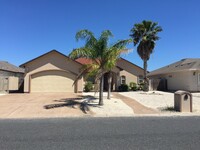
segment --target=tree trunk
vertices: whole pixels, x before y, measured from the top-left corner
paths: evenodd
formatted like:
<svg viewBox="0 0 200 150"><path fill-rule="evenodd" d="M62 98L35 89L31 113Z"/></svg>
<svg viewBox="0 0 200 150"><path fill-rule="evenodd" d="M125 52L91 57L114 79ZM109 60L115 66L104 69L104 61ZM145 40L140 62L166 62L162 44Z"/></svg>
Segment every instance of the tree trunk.
<svg viewBox="0 0 200 150"><path fill-rule="evenodd" d="M148 82L147 75L147 61L145 58L144 63L144 91L148 92L149 90Z"/></svg>
<svg viewBox="0 0 200 150"><path fill-rule="evenodd" d="M104 79L104 75L102 75L100 79L100 86L99 90L100 88L99 95L99 105L101 105L102 107L103 103L103 91Z"/></svg>
<svg viewBox="0 0 200 150"><path fill-rule="evenodd" d="M108 90L107 99L110 99L111 91L111 85L112 79L112 75L111 71L109 71L108 76Z"/></svg>

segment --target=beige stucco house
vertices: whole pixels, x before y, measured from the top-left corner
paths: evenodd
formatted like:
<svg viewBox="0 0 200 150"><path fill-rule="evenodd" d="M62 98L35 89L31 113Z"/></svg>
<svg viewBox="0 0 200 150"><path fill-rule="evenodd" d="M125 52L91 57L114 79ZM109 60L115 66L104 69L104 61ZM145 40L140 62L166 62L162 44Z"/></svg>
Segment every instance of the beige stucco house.
<svg viewBox="0 0 200 150"><path fill-rule="evenodd" d="M55 50L53 50L40 56L19 66L25 69L24 80L24 92L32 93L37 92L82 92L84 87L85 82L83 78L81 79L74 85L73 84L82 67L86 62L89 63L91 62L81 57L79 60L72 60L67 56ZM142 79L143 69L122 58L120 58L117 63L116 67L112 69L113 74L112 79L112 90L117 90L119 85L124 84L128 84L131 82L139 83ZM107 88L107 74L105 74L104 87L105 91Z"/></svg>
<svg viewBox="0 0 200 150"><path fill-rule="evenodd" d="M150 82L154 82L152 81L162 79L166 80L167 90L173 91L178 90L195 91L200 91L200 59L183 59L179 61L161 68L151 72L148 75ZM149 88L152 89L152 87Z"/></svg>
<svg viewBox="0 0 200 150"><path fill-rule="evenodd" d="M79 73L80 70L82 66L81 64L77 62L70 59L70 58L63 54L55 50L53 50L25 63L19 66L24 68L25 70L24 83L24 92L32 93L35 92L82 92L83 87L82 86L82 79L80 80L73 86L74 81Z"/></svg>

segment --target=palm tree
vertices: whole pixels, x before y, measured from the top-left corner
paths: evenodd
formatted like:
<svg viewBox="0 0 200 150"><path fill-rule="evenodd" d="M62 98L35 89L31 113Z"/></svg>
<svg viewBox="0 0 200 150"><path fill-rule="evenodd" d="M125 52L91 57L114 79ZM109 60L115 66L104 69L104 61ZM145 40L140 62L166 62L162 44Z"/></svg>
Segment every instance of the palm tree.
<svg viewBox="0 0 200 150"><path fill-rule="evenodd" d="M92 32L88 30L80 30L80 31L76 33L76 37L77 41L81 39L86 41L84 46L83 47L74 49L69 55L70 58L75 59L83 57L89 59L93 62L90 64L84 65L81 72L78 76L76 81L75 82L83 76L89 73L90 74L95 75L95 79L100 81L100 85L99 90L100 88L99 95L99 105L103 105L103 93L104 75L106 72L111 71L114 66L115 66L116 62L114 55L118 57L116 54L117 54L116 50L120 48L121 49L123 49L126 44L130 42L130 38L129 40L122 40L111 46L109 46L109 41L110 37L113 37L112 33L108 30L104 30L101 34L99 38L96 38Z"/></svg>
<svg viewBox="0 0 200 150"><path fill-rule="evenodd" d="M138 45L137 48L137 52L143 61L144 65L144 91L148 91L149 90L148 87L147 70L147 61L149 60L150 56L153 52L153 50L155 46L155 41L159 40L159 37L157 36L158 32L161 32L162 30L161 26L158 26L158 23L157 23L150 21L145 21L145 20L141 22L143 23L135 24L134 26L131 30L131 35L130 35L133 39L134 46Z"/></svg>
<svg viewBox="0 0 200 150"><path fill-rule="evenodd" d="M109 47L108 46L106 58L107 60L106 67L108 71L108 92L107 99L110 99L111 88L112 74L112 70L116 65L117 61L122 53L126 53L130 51L130 50L126 48L126 45L131 42L133 41L131 39L127 39L125 40L121 40L116 43L113 45Z"/></svg>

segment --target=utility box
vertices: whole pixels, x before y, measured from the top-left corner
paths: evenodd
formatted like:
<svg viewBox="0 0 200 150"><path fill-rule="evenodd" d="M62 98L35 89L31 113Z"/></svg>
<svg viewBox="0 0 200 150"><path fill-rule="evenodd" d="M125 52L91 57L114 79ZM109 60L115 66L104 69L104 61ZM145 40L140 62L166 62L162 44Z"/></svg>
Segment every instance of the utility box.
<svg viewBox="0 0 200 150"><path fill-rule="evenodd" d="M174 107L176 111L185 112L192 112L192 94L190 92L184 91L178 90L180 91L176 91L174 94Z"/></svg>

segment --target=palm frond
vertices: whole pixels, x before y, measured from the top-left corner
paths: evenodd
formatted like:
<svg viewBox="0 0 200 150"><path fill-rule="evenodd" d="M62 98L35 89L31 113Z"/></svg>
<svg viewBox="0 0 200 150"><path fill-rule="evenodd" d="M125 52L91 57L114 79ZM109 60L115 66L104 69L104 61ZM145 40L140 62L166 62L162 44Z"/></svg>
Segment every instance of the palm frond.
<svg viewBox="0 0 200 150"><path fill-rule="evenodd" d="M91 31L84 29L86 30L81 30L77 32L75 37L77 41L80 40L85 40L86 43L85 46L86 47L92 48L94 46L97 41L97 40L94 35Z"/></svg>
<svg viewBox="0 0 200 150"><path fill-rule="evenodd" d="M96 83L99 79L100 81L100 79L104 74L108 72L108 70L100 69L98 70L97 71L95 77L95 81Z"/></svg>
<svg viewBox="0 0 200 150"><path fill-rule="evenodd" d="M88 58L92 57L93 54L92 53L93 50L90 49L85 47L81 47L83 48L78 48L73 50L69 55L70 58L75 59L83 57Z"/></svg>
<svg viewBox="0 0 200 150"><path fill-rule="evenodd" d="M134 41L131 39L127 39L125 40L121 40L114 44L113 47L115 47L121 49L123 48L128 44Z"/></svg>
<svg viewBox="0 0 200 150"><path fill-rule="evenodd" d="M77 41L81 39L82 40L87 40L93 38L94 38L94 36L92 32L86 29L85 30L81 30L77 32L75 37Z"/></svg>
<svg viewBox="0 0 200 150"><path fill-rule="evenodd" d="M80 72L77 76L73 84L74 85L76 83L78 83L76 82L84 76L89 75L93 72L93 74L95 70L98 70L99 66L95 64L91 63L93 64L87 64L83 65L83 66L80 71Z"/></svg>
<svg viewBox="0 0 200 150"><path fill-rule="evenodd" d="M104 57L103 54L105 52L109 45L108 46L109 40L112 36L113 38L113 35L111 31L109 30L106 30L102 31L102 32L99 38L97 45L97 50L100 55L101 58Z"/></svg>
<svg viewBox="0 0 200 150"><path fill-rule="evenodd" d="M106 41L111 37L113 37L113 35L111 31L109 30L104 30L104 32L103 30L99 39L100 40L106 40Z"/></svg>

